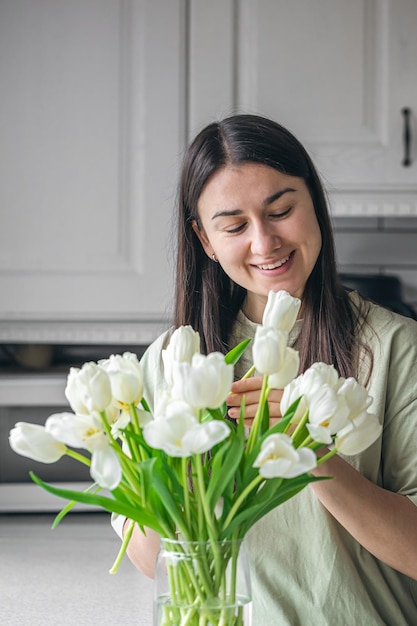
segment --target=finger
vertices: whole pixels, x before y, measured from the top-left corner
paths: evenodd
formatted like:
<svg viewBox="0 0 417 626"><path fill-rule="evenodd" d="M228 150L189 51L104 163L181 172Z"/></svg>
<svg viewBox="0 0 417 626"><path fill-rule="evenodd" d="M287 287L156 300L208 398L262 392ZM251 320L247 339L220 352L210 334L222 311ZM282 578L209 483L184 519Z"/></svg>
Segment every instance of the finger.
<svg viewBox="0 0 417 626"><path fill-rule="evenodd" d="M262 382L263 376L257 376L246 379L242 379L234 382L231 387L231 392L234 393L243 394L249 391L257 390L262 388Z"/></svg>
<svg viewBox="0 0 417 626"><path fill-rule="evenodd" d="M250 428L253 426L253 418L245 418L244 421L244 426ZM277 423L278 423L280 418L271 418L270 421L270 427Z"/></svg>
<svg viewBox="0 0 417 626"><path fill-rule="evenodd" d="M236 394L238 393L232 393L227 396L226 401L227 406L239 406L243 403L243 398L245 398L245 402L247 405L252 404L258 404L260 397L260 391L251 391L253 392L242 393Z"/></svg>
<svg viewBox="0 0 417 626"><path fill-rule="evenodd" d="M255 391L249 391L245 394L241 393L230 393L226 399L226 404L229 406L240 406L245 396L245 405L257 404L259 403L260 395L260 390ZM271 390L268 396L268 404L279 404L281 400L283 392L282 390L272 389Z"/></svg>
<svg viewBox="0 0 417 626"><path fill-rule="evenodd" d="M279 403L271 402L268 401L269 410L270 418L281 418L282 416ZM253 419L255 416L258 408L258 404L256 403L254 404L245 404L245 408L244 415L245 419ZM228 416L234 419L238 420L240 416L240 406L231 406L228 410Z"/></svg>

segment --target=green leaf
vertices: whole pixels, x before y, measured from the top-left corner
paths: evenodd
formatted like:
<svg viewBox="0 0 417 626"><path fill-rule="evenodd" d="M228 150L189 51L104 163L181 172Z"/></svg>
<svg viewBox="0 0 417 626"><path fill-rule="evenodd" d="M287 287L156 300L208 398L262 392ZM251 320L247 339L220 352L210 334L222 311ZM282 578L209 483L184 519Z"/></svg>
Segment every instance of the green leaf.
<svg viewBox="0 0 417 626"><path fill-rule="evenodd" d="M238 527L239 533L245 534L254 524L271 511L291 498L296 495L301 491L310 483L328 479L328 477L315 477L308 474L304 474L295 478L285 480L275 491L275 496L264 500L261 498L257 500L256 495L253 499L253 506L247 506L237 514L223 532L221 538L229 537L234 530Z"/></svg>
<svg viewBox="0 0 417 626"><path fill-rule="evenodd" d="M235 365L238 361L245 351L247 347L252 340L250 338L244 340L228 352L225 356L225 363Z"/></svg>
<svg viewBox="0 0 417 626"><path fill-rule="evenodd" d="M157 518L152 513L136 504L130 505L122 503L110 498L82 492L54 487L44 482L32 472L30 473L32 480L48 492L59 497L91 505L97 506L112 513L116 513L138 522L141 526L146 526L153 529L159 534L163 534L162 529L158 522Z"/></svg>
<svg viewBox="0 0 417 626"><path fill-rule="evenodd" d="M229 442L223 446L221 450L218 450L213 458L211 466L211 472L209 486L207 490L207 495L209 507L213 509L224 492L230 483L234 484L234 475L236 470L240 463L243 452L243 441L239 436L235 436L231 444ZM227 455L226 462L223 461Z"/></svg>
<svg viewBox="0 0 417 626"><path fill-rule="evenodd" d="M55 518L52 525L52 529L55 529L62 520L72 509L76 505L76 501L73 500L67 504L58 514ZM95 483L91 484L83 493L89 493L93 490L94 494L98 493L102 488Z"/></svg>
<svg viewBox="0 0 417 626"><path fill-rule="evenodd" d="M166 481L166 473L159 471L154 471L152 479L152 489L153 495L157 497L163 505L163 508L174 523L177 528L182 531L184 528L184 521L181 513L181 509L178 505L174 497L175 493L176 498L181 497L182 489L178 492L172 492L168 487ZM155 465L154 469L160 469Z"/></svg>

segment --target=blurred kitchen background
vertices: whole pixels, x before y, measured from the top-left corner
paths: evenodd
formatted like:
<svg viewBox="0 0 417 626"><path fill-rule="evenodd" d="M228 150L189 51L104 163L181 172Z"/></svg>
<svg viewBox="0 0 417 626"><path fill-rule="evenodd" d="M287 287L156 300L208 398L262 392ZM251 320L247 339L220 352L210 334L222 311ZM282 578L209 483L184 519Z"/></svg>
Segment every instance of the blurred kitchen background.
<svg viewBox="0 0 417 626"><path fill-rule="evenodd" d="M309 149L328 191L334 223L340 271L354 284L362 276L361 287L412 317L417 307L417 6L416 0L121 0L0 0L0 512L51 511L62 505L31 484L26 473L32 468L48 480L82 483L89 479L84 470L69 459L52 466L40 466L15 455L8 447L8 431L18 420L43 422L50 413L68 408L63 393L68 367L126 350L141 352L169 323L173 284L173 209L180 160L185 146L198 129L215 118L238 112L264 113L290 128Z"/></svg>
<svg viewBox="0 0 417 626"><path fill-rule="evenodd" d="M107 574L121 543L109 525L108 515L78 508L51 533L51 520L64 503L32 484L27 475L30 468L46 480L82 488L89 483L88 472L69 458L52 465L41 465L12 453L8 444L8 432L18 420L43 423L49 414L68 409L63 391L69 367L127 350L139 353L169 324L173 287L173 210L179 166L185 145L205 123L236 112L263 113L290 128L309 149L329 193L340 269L346 283L410 317L416 314L417 296L417 1L405 0L0 0L0 589L1 623L22 626L113 623L150 626L153 586L126 559L115 579Z"/></svg>

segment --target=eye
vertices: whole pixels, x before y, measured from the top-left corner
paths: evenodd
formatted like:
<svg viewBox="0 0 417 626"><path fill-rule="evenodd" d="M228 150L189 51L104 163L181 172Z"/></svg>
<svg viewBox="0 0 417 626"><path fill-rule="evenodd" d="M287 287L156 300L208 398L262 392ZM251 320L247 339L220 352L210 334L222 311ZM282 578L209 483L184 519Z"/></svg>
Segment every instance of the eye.
<svg viewBox="0 0 417 626"><path fill-rule="evenodd" d="M275 219L281 219L285 217L291 212L293 207L292 206L290 207L284 211L270 214L270 218Z"/></svg>
<svg viewBox="0 0 417 626"><path fill-rule="evenodd" d="M226 228L225 231L226 232L230 234L235 234L241 232L245 228L246 224L246 222L233 227Z"/></svg>

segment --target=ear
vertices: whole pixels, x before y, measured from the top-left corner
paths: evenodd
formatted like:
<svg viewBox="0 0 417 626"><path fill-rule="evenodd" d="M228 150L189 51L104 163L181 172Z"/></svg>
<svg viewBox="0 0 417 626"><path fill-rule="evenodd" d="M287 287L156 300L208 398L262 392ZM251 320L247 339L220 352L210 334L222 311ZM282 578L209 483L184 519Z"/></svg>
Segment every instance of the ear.
<svg viewBox="0 0 417 626"><path fill-rule="evenodd" d="M214 252L214 251L205 232L203 228L200 229L198 225L196 220L193 220L192 227L200 242L205 252L210 259Z"/></svg>

